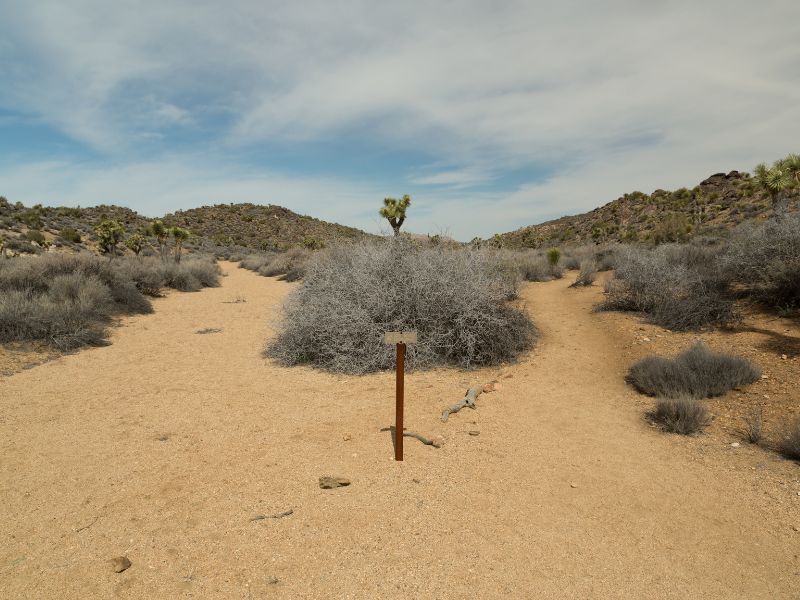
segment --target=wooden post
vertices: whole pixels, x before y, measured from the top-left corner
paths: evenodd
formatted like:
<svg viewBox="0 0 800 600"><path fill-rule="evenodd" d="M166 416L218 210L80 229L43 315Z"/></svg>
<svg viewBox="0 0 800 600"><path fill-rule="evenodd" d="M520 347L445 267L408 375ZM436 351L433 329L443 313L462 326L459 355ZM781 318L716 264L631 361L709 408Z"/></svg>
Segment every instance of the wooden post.
<svg viewBox="0 0 800 600"><path fill-rule="evenodd" d="M395 461L403 461L403 436L404 390L404 367L406 344L401 342L396 345L396 416L395 439Z"/></svg>

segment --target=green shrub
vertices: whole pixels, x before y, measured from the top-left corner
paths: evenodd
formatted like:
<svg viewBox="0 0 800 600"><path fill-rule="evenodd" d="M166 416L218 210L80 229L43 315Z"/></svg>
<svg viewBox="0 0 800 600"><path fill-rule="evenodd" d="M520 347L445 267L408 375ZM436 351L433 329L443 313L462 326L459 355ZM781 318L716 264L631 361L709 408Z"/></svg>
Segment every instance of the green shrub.
<svg viewBox="0 0 800 600"><path fill-rule="evenodd" d="M551 248L547 253L547 258L550 265L554 267L559 263L561 256L561 251L557 248Z"/></svg>
<svg viewBox="0 0 800 600"><path fill-rule="evenodd" d="M29 230L26 234L26 238L28 241L37 243L41 245L45 245L46 239L42 232L37 230Z"/></svg>
<svg viewBox="0 0 800 600"><path fill-rule="evenodd" d="M73 228L68 227L60 230L59 234L62 239L69 242L74 243L81 243L82 238L79 232Z"/></svg>

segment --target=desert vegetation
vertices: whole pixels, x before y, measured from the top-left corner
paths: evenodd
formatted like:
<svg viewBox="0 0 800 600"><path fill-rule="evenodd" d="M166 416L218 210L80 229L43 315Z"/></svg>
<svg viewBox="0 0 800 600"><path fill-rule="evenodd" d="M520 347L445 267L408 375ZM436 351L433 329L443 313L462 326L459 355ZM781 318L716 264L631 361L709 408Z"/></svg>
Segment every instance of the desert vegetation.
<svg viewBox="0 0 800 600"><path fill-rule="evenodd" d="M383 344L381 335L388 330L416 329L419 333L419 344L409 347L408 364L412 368L452 365L467 368L513 360L532 346L536 337L535 329L523 311L508 302L517 295L518 272L496 253L489 250L451 250L439 247L422 248L401 237L379 243L365 243L329 249L315 255L307 265L305 279L286 304L278 333L264 353L285 365L310 364L333 372L364 373L392 367L394 358L393 349Z"/></svg>
<svg viewBox="0 0 800 600"><path fill-rule="evenodd" d="M761 371L742 358L727 354L714 352L701 342L697 342L690 348L672 359L655 356L646 357L633 365L628 374L627 379L638 391L652 396L670 398L680 398L685 397L697 399L719 396L734 388L754 382L760 377Z"/></svg>
<svg viewBox="0 0 800 600"><path fill-rule="evenodd" d="M606 299L599 309L641 311L651 322L676 331L692 330L708 326L726 326L736 323L739 318L736 301L747 297L771 308L790 309L800 306L800 213L779 215L759 225L749 225L736 230L728 241L706 245L699 243L681 245L669 244L650 249L630 245L619 250L614 278L606 285Z"/></svg>
<svg viewBox="0 0 800 600"><path fill-rule="evenodd" d="M209 260L196 258L179 264L154 259L118 258L111 260L87 254L48 254L40 257L0 260L0 342L23 341L41 341L63 351L83 346L104 344L107 338L107 327L115 316L152 312L150 297L159 295L162 288L172 288L184 291L195 291L205 286L218 286L218 267Z"/></svg>

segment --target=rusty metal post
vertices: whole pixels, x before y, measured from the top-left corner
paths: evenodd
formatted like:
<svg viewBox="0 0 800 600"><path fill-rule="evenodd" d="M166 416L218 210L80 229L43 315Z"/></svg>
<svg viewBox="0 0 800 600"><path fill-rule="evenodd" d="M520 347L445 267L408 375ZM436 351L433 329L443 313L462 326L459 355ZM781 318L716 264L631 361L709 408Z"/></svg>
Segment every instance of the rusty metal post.
<svg viewBox="0 0 800 600"><path fill-rule="evenodd" d="M406 347L406 343L398 343L396 347L396 416L395 439L395 461L403 461L403 430L404 394L404 366Z"/></svg>

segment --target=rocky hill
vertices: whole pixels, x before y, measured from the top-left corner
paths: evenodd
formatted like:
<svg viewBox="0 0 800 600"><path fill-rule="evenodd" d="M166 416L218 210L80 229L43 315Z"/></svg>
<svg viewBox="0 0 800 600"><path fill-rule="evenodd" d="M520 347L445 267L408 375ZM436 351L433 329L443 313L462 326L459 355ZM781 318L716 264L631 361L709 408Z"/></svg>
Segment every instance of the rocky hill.
<svg viewBox="0 0 800 600"><path fill-rule="evenodd" d="M298 214L281 206L248 204L223 204L176 212L165 216L163 221L169 225L176 225L190 230L193 234L204 237L221 246L236 245L259 249L286 249L294 246L319 247L338 241L350 241L374 237L358 229Z"/></svg>
<svg viewBox="0 0 800 600"><path fill-rule="evenodd" d="M252 249L281 250L296 246L319 248L337 241L363 239L371 236L360 230L300 215L279 206L262 206L249 204L204 207L167 215L163 219L166 225L187 228L193 235L184 247L210 249L216 246L239 246ZM152 249L158 245L146 232L153 220L145 217L130 209L111 205L102 205L88 208L35 206L27 207L20 202L12 203L0 195L0 246L12 253L37 253L48 247L96 251L95 225L106 219L117 221L126 229L126 237L136 232L144 233Z"/></svg>
<svg viewBox="0 0 800 600"><path fill-rule="evenodd" d="M784 206L790 210L797 210L800 205L800 185L791 186L772 197L747 173L732 171L712 175L692 189L682 188L674 191L656 190L650 194L634 191L587 213L565 217L495 236L494 242L505 247L514 248L610 242L660 242L682 241L694 236L719 236L745 221L769 216L776 205Z"/></svg>

